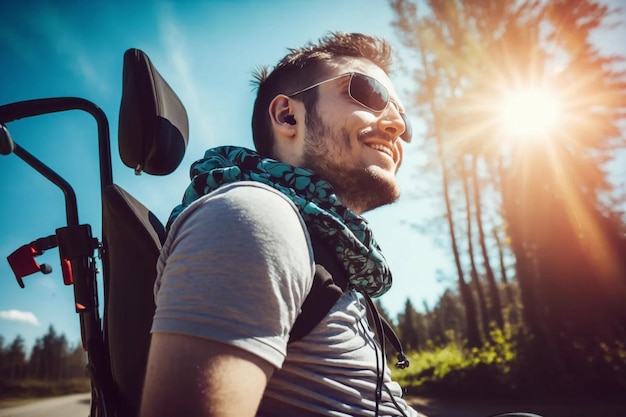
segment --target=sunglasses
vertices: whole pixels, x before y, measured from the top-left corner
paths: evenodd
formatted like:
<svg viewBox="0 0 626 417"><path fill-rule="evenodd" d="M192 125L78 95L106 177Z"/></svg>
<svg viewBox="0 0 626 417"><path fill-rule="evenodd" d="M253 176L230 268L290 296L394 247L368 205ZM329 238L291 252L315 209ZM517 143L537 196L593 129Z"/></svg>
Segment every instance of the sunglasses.
<svg viewBox="0 0 626 417"><path fill-rule="evenodd" d="M348 87L348 94L353 100L368 109L375 112L380 112L386 109L390 101L389 92L383 84L374 78L357 72L349 72L317 83L289 95L289 97L293 97L304 92L308 91L321 85L350 75ZM401 139L408 143L412 138L412 127L405 113L399 112L402 119L405 125L405 131L400 135Z"/></svg>

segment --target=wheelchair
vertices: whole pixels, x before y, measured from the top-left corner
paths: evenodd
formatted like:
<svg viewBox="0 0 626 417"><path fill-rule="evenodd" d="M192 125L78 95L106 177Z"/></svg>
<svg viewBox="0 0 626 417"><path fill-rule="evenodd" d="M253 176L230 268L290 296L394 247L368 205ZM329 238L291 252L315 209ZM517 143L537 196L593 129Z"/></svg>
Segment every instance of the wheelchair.
<svg viewBox="0 0 626 417"><path fill-rule="evenodd" d="M154 312L153 287L156 276L156 262L165 239L165 227L148 208L113 181L110 137L107 117L97 105L87 100L73 97L57 97L16 102L0 106L0 154L17 156L62 190L65 198L66 225L56 229L54 234L37 239L15 250L7 259L20 286L24 288L23 278L34 273L51 273L51 266L37 263L35 258L50 249L58 247L61 268L64 284L73 286L76 309L79 318L82 343L87 355L87 368L91 383L91 400L90 417L138 417L150 339L150 328ZM144 173L160 176L171 174L180 164L187 148L189 132L188 116L184 105L142 50L131 48L124 53L122 92L118 128L119 154L123 163L137 174ZM7 124L15 120L71 110L79 110L90 114L97 122L102 223L102 239L94 238L90 224L79 224L76 195L68 182L12 139ZM103 283L103 317L100 317L96 257L100 257ZM506 413L491 417L541 417L530 413Z"/></svg>
<svg viewBox="0 0 626 417"><path fill-rule="evenodd" d="M65 198L66 225L55 230L55 234L37 239L19 248L7 258L20 286L24 287L23 277L31 274L51 272L51 266L37 263L35 258L51 248L58 248L64 284L73 286L76 309L79 318L82 343L87 355L87 367L91 382L91 417L136 416L139 410L141 392L149 348L151 322L155 307L152 295L158 255L165 237L165 227L149 209L113 181L109 129L107 117L99 107L88 100L72 97L60 97L16 102L0 106L0 154L17 156L62 190ZM123 163L136 172L162 176L172 173L182 161L188 142L188 117L184 105L143 51L133 48L124 52L122 96L119 114L118 137L119 153ZM102 208L102 235L100 240L93 237L90 224L79 224L76 196L70 184L46 165L12 140L6 124L19 119L78 109L90 114L97 123L98 137L100 189ZM101 259L103 286L103 318L99 314L96 256Z"/></svg>

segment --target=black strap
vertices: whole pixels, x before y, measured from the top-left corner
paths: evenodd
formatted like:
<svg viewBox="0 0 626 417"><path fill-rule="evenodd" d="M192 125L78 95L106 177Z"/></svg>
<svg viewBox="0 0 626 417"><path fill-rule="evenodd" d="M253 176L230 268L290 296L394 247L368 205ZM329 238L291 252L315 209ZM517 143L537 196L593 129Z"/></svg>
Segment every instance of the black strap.
<svg viewBox="0 0 626 417"><path fill-rule="evenodd" d="M296 320L290 334L289 344L301 339L313 330L316 325L324 318L348 287L348 281L345 271L331 251L321 240L311 234L311 240L315 261L315 273L311 290L303 304L301 313ZM382 329L376 326L379 342L384 345L385 338L390 341L397 353L397 367L402 369L409 366L409 362L403 351L402 344L389 323L379 315L377 309L367 293L362 292L368 305L368 309L375 322L381 323Z"/></svg>
<svg viewBox="0 0 626 417"><path fill-rule="evenodd" d="M315 273L311 290L304 302L302 306L302 311L296 320L290 334L290 338L289 343L299 340L306 335L325 317L332 307L338 300L347 288L348 284L347 278L343 269L328 248L318 239L311 236L312 247L316 263L315 268Z"/></svg>

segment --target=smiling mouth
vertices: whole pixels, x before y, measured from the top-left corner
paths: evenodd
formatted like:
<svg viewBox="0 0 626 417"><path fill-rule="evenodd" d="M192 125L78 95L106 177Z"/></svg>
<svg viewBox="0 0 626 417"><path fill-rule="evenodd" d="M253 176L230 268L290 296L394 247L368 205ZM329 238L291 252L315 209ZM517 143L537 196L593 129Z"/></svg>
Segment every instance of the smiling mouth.
<svg viewBox="0 0 626 417"><path fill-rule="evenodd" d="M392 158L395 161L394 155L392 149L387 146L383 145L379 143L368 143L367 146L385 154Z"/></svg>

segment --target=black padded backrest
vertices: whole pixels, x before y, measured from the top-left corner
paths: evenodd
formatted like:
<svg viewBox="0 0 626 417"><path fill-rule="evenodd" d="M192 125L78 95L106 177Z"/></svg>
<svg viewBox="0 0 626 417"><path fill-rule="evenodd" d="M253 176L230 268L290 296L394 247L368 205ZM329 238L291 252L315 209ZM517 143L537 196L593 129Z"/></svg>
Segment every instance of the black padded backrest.
<svg viewBox="0 0 626 417"><path fill-rule="evenodd" d="M138 416L141 394L150 341L150 329L155 307L153 296L153 288L156 275L156 263L165 234L164 226L146 207L117 185L110 185L105 190L103 196L103 226L105 251L104 262L105 275L104 284L105 301L104 312L105 343L108 350L112 375L117 397L115 402L116 416Z"/></svg>
<svg viewBox="0 0 626 417"><path fill-rule="evenodd" d="M106 187L103 192L103 227L104 319L105 347L107 351L114 386L113 415L133 417L138 415L141 393L149 349L151 324L155 308L153 290L156 273L156 264L165 235L164 226L147 208L120 187L114 184ZM145 53L137 49L128 49L124 56L123 87L118 126L119 150L123 162L137 172L143 171L155 175L165 175L175 171L184 156L188 139L188 122L186 110L179 98L156 70Z"/></svg>
<svg viewBox="0 0 626 417"><path fill-rule="evenodd" d="M135 169L137 173L144 172L155 175L166 175L176 170L184 155L188 140L188 117L182 102L152 64L149 58L142 50L132 48L126 51L124 55L123 78L123 87L118 126L118 142L120 155L125 165Z"/></svg>

